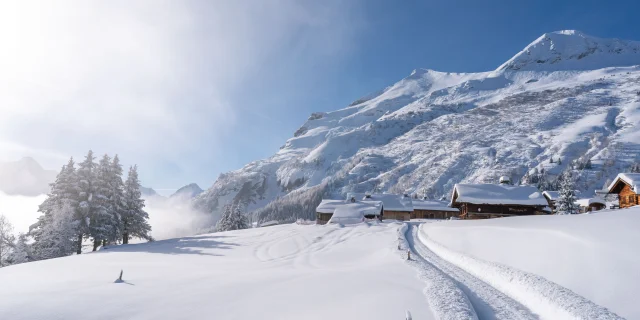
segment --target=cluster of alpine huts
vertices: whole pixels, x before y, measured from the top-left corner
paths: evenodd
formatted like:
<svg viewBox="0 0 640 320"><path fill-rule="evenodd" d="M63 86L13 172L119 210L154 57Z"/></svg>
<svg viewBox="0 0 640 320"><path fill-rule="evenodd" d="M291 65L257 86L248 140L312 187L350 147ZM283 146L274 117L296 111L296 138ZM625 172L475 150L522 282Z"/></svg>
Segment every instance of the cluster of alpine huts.
<svg viewBox="0 0 640 320"><path fill-rule="evenodd" d="M545 191L541 193L535 186L512 186L508 177L502 176L497 184L455 184L450 201L420 199L416 199L407 194L349 193L346 199L324 199L316 209L317 224L335 223L346 224L375 220L390 219L404 221L412 219L481 219L527 215L545 215L555 213L555 202L559 196L559 191ZM580 208L580 212L596 211L606 208L605 195L615 194L619 200L618 208L624 208L640 204L640 174L623 173L618 175L614 181L606 189L596 191L596 197L579 199L575 202Z"/></svg>

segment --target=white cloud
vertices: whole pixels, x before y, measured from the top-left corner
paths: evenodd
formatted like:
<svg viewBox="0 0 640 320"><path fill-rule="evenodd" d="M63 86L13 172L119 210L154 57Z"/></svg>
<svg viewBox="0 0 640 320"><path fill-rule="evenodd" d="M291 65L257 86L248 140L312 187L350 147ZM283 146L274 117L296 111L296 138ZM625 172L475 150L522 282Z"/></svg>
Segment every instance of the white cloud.
<svg viewBox="0 0 640 320"><path fill-rule="evenodd" d="M238 120L237 108L229 104L237 94L251 94L242 90L243 81L269 71L270 65L287 66L290 73L310 59L334 59L347 51L357 25L354 1L301 1L289 0L255 1L6 1L0 3L0 47L0 151L13 158L29 155L42 160L47 167L56 167L62 163L59 154L80 155L90 148L103 152L120 153L125 161L144 163L153 157L188 165L188 156L219 147L221 139L227 139ZM257 105L243 108L261 108Z"/></svg>
<svg viewBox="0 0 640 320"><path fill-rule="evenodd" d="M15 234L26 233L29 231L29 226L36 222L40 215L37 211L39 206L45 199L47 195L42 195L34 197L20 196L10 196L0 192L0 214L5 216L12 225L13 225Z"/></svg>

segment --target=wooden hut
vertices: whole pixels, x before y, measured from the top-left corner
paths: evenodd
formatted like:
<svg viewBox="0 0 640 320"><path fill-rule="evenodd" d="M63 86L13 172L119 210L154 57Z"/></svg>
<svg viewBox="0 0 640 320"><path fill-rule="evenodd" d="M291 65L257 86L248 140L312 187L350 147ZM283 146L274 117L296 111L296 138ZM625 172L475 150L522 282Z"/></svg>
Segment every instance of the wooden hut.
<svg viewBox="0 0 640 320"><path fill-rule="evenodd" d="M337 206L343 205L348 202L344 200L335 200L323 199L316 209L316 224L326 224L331 218Z"/></svg>
<svg viewBox="0 0 640 320"><path fill-rule="evenodd" d="M620 173L616 178L608 187L608 194L617 194L619 201L619 208L625 208L633 206L640 205L640 173Z"/></svg>
<svg viewBox="0 0 640 320"><path fill-rule="evenodd" d="M459 209L450 207L448 202L441 201L435 200L423 200L413 199L412 202L413 207L413 211L411 214L411 219L448 219L452 217L459 217L460 213Z"/></svg>
<svg viewBox="0 0 640 320"><path fill-rule="evenodd" d="M595 198L586 198L577 200L576 202L580 207L580 211L583 213L587 212L598 211L606 208L606 201L598 197L593 197Z"/></svg>
<svg viewBox="0 0 640 320"><path fill-rule="evenodd" d="M550 211L544 211L548 206L548 202L535 187L527 186L513 186L506 184L456 184L453 190L451 200L451 207L459 208L460 212L460 217L464 219L476 219L502 217L524 215L533 215L546 214Z"/></svg>
<svg viewBox="0 0 640 320"><path fill-rule="evenodd" d="M407 221L411 219L411 215L413 211L412 200L410 196L406 194L402 195L390 194L365 194L363 201L381 201L383 208L382 219L392 219L404 221Z"/></svg>

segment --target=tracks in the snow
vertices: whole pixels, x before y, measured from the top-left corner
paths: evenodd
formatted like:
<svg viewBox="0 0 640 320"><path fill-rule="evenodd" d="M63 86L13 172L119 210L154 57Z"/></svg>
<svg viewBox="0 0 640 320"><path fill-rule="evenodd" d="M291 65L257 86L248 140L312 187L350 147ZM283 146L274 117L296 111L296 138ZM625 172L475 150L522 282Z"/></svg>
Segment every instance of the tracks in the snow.
<svg viewBox="0 0 640 320"><path fill-rule="evenodd" d="M418 228L410 224L409 225L405 234L410 249L413 253L416 259L421 261L424 267L428 268L432 267L452 281L467 297L479 319L538 319L538 316L518 302L483 281L454 265L446 261L435 254L419 241L418 236Z"/></svg>

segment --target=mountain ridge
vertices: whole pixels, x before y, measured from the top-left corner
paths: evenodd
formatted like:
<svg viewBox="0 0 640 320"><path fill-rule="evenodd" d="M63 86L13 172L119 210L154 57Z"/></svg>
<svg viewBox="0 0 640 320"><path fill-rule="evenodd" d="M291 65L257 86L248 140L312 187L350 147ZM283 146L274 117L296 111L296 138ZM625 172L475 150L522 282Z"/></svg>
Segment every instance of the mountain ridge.
<svg viewBox="0 0 640 320"><path fill-rule="evenodd" d="M543 172L552 179L564 170L588 159L594 164L593 170L582 170L579 174L579 189L588 191L638 159L640 135L635 125L640 121L640 51L634 51L638 42L590 37L575 31L563 31L543 35L495 70L476 73L448 73L419 68L393 85L358 99L345 108L327 112L314 112L273 157L251 162L240 169L222 174L210 188L195 198L195 205L216 216L226 203L240 203L259 220L313 218L313 210L321 197L339 197L348 192L378 191L419 193L437 197L447 196L454 184L460 182L492 182L503 174L518 182ZM615 48L619 44L626 44L629 49L622 55L602 48ZM554 63L538 63L537 58L552 59L561 58ZM562 159L562 164L550 163L552 158ZM594 53L577 59L584 50ZM552 41L555 46L553 50L548 49Z"/></svg>

